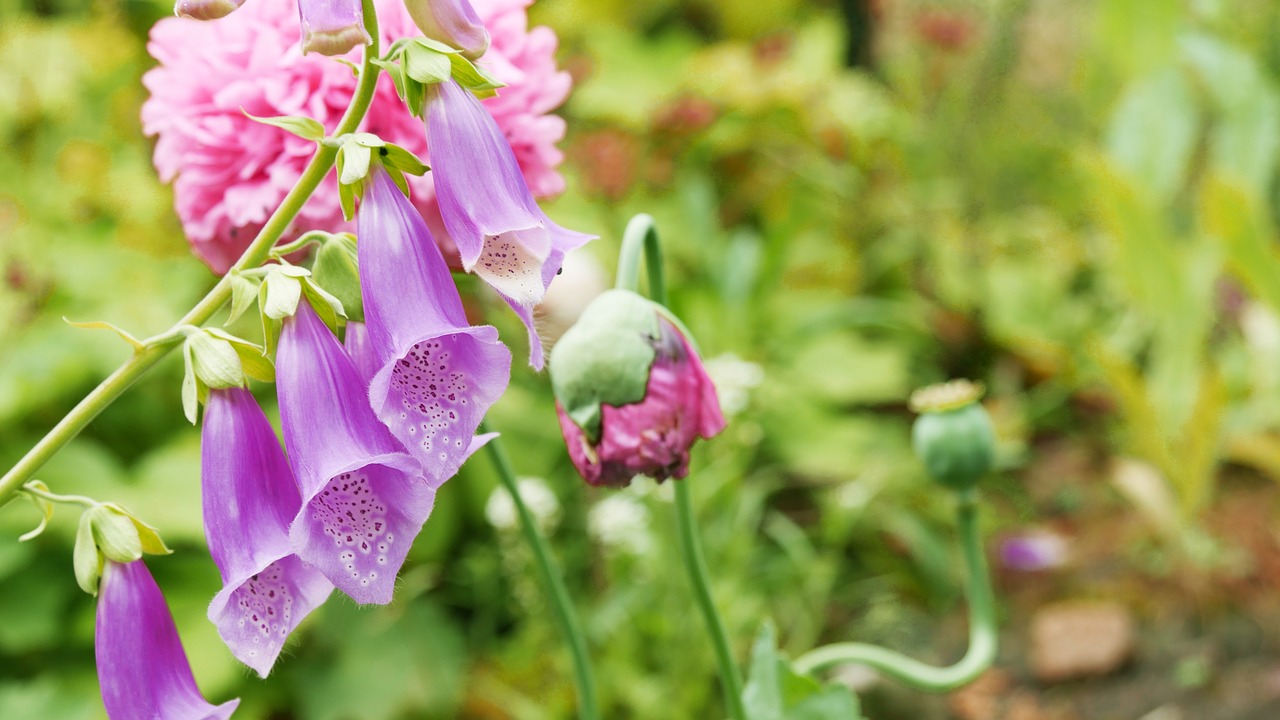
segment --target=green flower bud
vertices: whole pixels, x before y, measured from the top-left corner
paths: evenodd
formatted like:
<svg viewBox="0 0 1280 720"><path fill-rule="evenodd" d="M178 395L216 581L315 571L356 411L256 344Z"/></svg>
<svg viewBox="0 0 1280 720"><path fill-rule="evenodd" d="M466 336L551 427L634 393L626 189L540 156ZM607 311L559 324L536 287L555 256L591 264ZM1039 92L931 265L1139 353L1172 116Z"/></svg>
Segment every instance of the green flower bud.
<svg viewBox="0 0 1280 720"><path fill-rule="evenodd" d="M965 490L973 487L993 467L995 450L994 430L989 415L978 401L983 391L982 385L959 380L944 384L932 386L916 392L911 399L912 409L919 413L912 432L913 446L930 476L940 483L954 490Z"/></svg>

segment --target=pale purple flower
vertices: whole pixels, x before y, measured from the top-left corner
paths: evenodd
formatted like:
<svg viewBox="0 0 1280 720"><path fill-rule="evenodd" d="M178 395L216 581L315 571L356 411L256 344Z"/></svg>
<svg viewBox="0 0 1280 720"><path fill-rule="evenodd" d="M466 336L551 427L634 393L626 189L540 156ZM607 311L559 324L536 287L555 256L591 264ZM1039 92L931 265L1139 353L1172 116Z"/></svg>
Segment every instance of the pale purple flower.
<svg viewBox="0 0 1280 720"><path fill-rule="evenodd" d="M162 181L173 184L175 209L194 252L217 273L226 273L297 181L315 149L314 143L246 117L244 111L259 117L299 115L316 119L333 132L358 83L348 67L316 54L302 55L297 8L282 0L253 0L217 23L165 17L152 26L148 50L159 64L142 78L149 95L141 110L144 132L156 138L154 163ZM556 36L548 27L528 27L527 0L474 0L473 6L493 40L480 64L505 84L499 96L482 101L512 147L534 196L546 197L563 191L564 179L556 169L564 158L556 145L564 136L564 119L550 113L566 99L573 80L555 64ZM410 114L387 77L382 77L362 129L406 148L425 160L430 160L422 122ZM335 175L330 173L284 235L288 240L309 229L339 232L352 229L342 218ZM397 39L420 35L401 0L375 0L384 49ZM424 214L437 212L430 175L409 178L415 204ZM345 58L358 63L358 50Z"/></svg>
<svg viewBox="0 0 1280 720"><path fill-rule="evenodd" d="M531 194L511 148L500 129L473 94L450 80L428 87L426 117L428 143L432 150L432 173L443 224L458 250L464 269L479 276L501 294L528 326L532 366L541 369L543 362L541 343L533 328L531 313L562 264L565 254L595 237L560 227L545 215Z"/></svg>
<svg viewBox="0 0 1280 720"><path fill-rule="evenodd" d="M348 322L345 328L344 343L344 348L352 361L363 383L367 386L379 368L380 364L369 334L367 325L362 322Z"/></svg>
<svg viewBox="0 0 1280 720"><path fill-rule="evenodd" d="M468 0L404 0L405 7L415 23L425 36L461 50L466 58L476 59L484 54L490 43L489 33Z"/></svg>
<svg viewBox="0 0 1280 720"><path fill-rule="evenodd" d="M1000 544L999 553L1002 565L1013 570L1025 572L1032 572L1058 568L1066 562L1068 555L1067 540L1061 536L1051 532L1041 531L1034 531L1008 537Z"/></svg>
<svg viewBox="0 0 1280 720"><path fill-rule="evenodd" d="M660 481L670 478L684 478L688 473L690 448L698 437L709 438L719 433L726 425L714 388L696 352L683 335L667 318L658 314L658 336L653 341L655 356L650 369L644 398L639 402L618 406L602 404L599 442L594 443L557 402L557 412L570 457L578 471L589 484L622 487L627 486L635 475L642 474Z"/></svg>
<svg viewBox="0 0 1280 720"><path fill-rule="evenodd" d="M302 302L295 316L285 321L277 352L277 389L288 459L300 486L303 505L290 527L290 541L297 555L320 570L335 585L359 603L390 603L398 570L402 566L412 542L432 510L435 492L423 477L423 469L389 433L370 408L366 389L357 371L338 341L306 302Z"/></svg>
<svg viewBox="0 0 1280 720"><path fill-rule="evenodd" d="M343 55L358 47L369 44L371 39L364 27L361 0L298 0L302 37L303 53L314 52L330 56Z"/></svg>
<svg viewBox="0 0 1280 720"><path fill-rule="evenodd" d="M205 411L202 440L202 500L205 531L210 552L221 573L224 587L212 600L207 614L234 655L266 678L290 633L310 612L326 600L334 587L319 570L301 561L291 549L288 527L302 506L297 484L270 424L250 392L242 388L212 390Z"/></svg>
<svg viewBox="0 0 1280 720"><path fill-rule="evenodd" d="M171 614L163 596L143 561L139 560L127 564L105 561L96 616L95 653L104 707L110 720L227 720L238 706L238 698L215 707L207 702L198 689Z"/></svg>
<svg viewBox="0 0 1280 720"><path fill-rule="evenodd" d="M421 215L395 185L386 171L379 167L371 173L358 213L358 256L367 331L379 368L370 381L369 398L376 415L422 465L435 488L452 476L475 447L472 438L485 413L507 388L512 357L492 326L470 326L449 270Z"/></svg>

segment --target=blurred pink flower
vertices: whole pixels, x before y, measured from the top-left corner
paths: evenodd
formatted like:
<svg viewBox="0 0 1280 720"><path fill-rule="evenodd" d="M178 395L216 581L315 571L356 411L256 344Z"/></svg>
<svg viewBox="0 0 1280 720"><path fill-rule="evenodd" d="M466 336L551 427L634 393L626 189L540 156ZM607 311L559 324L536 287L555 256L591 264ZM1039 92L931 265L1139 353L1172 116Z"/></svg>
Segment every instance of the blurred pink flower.
<svg viewBox="0 0 1280 720"><path fill-rule="evenodd" d="M153 160L163 182L173 182L176 209L194 252L219 274L229 269L300 176L315 146L282 130L249 120L241 110L257 116L306 115L334 130L357 84L350 69L332 58L301 54L296 6L283 0L252 0L231 15L211 22L166 17L154 26L148 48L160 65L142 77L150 96L141 109L144 132L158 137ZM550 113L566 99L572 79L555 65L556 35L546 27L527 28L526 8L533 0L472 0L493 41L480 63L509 86L484 103L511 145L533 195L544 198L562 191L565 182L556 169L564 157L555 144L564 136L564 119ZM403 146L429 162L423 123L409 114L384 76L362 129ZM301 212L285 238L313 229L335 231L352 229L341 217L335 178L332 172ZM419 33L400 0L375 0L384 44ZM414 202L435 228L440 226L430 177L410 178ZM358 51L346 57L358 62Z"/></svg>

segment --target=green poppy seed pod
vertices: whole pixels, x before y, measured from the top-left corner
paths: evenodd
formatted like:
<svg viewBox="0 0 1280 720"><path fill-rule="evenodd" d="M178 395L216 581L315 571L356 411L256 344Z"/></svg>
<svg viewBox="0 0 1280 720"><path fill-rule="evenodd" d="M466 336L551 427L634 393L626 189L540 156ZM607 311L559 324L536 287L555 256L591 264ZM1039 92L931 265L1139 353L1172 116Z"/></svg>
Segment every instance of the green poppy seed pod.
<svg viewBox="0 0 1280 720"><path fill-rule="evenodd" d="M995 451L994 431L989 415L978 401L983 391L982 385L959 380L925 388L914 393L911 399L912 409L919 413L912 432L913 446L930 476L938 482L956 491L970 489L993 467Z"/></svg>

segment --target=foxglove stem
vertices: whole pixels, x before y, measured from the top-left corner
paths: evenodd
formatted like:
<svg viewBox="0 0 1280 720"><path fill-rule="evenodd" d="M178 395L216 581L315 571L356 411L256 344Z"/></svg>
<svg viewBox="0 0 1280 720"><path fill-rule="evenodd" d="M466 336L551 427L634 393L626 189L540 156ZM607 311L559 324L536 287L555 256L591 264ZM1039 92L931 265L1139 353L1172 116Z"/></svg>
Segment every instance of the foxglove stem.
<svg viewBox="0 0 1280 720"><path fill-rule="evenodd" d="M967 576L966 583L969 601L970 635L969 648L961 660L948 667L931 666L886 648L860 643L838 643L817 648L802 655L792 665L798 673L812 673L840 664L855 663L868 666L883 674L915 688L930 692L946 692L972 682L991 666L997 654L998 640L994 599L990 577L985 561L977 522L976 491L970 489L958 494L958 523Z"/></svg>
<svg viewBox="0 0 1280 720"><path fill-rule="evenodd" d="M748 720L742 698L743 685L724 624L712 597L708 572L696 525L689 488L690 480L673 481L678 533L682 558L715 650L726 705L733 720ZM667 302L660 244L653 218L645 213L632 218L624 232L616 279L616 287L638 292L641 250L644 254L650 299L665 307Z"/></svg>
<svg viewBox="0 0 1280 720"><path fill-rule="evenodd" d="M486 448L502 483L510 495L518 516L522 532L534 555L543 589L555 613L559 626L572 657L579 704L579 717L583 720L596 720L600 719L594 676L583 631L565 586L548 547L538 529L537 522L520 495L514 470L498 436L486 443ZM489 431L482 422L478 432L484 434Z"/></svg>
<svg viewBox="0 0 1280 720"><path fill-rule="evenodd" d="M84 398L0 479L0 507L10 501L27 480L59 450L80 433L87 425L170 352L178 344L144 345ZM258 266L266 260L272 248L333 166L337 156L337 147L321 143L298 181L230 271L173 327L204 324L227 303L231 294L231 276L234 271ZM376 13L372 0L362 0L364 25L372 41L366 48L356 92L334 133L335 137L355 131L367 112L373 97L380 71L373 63L381 53Z"/></svg>

